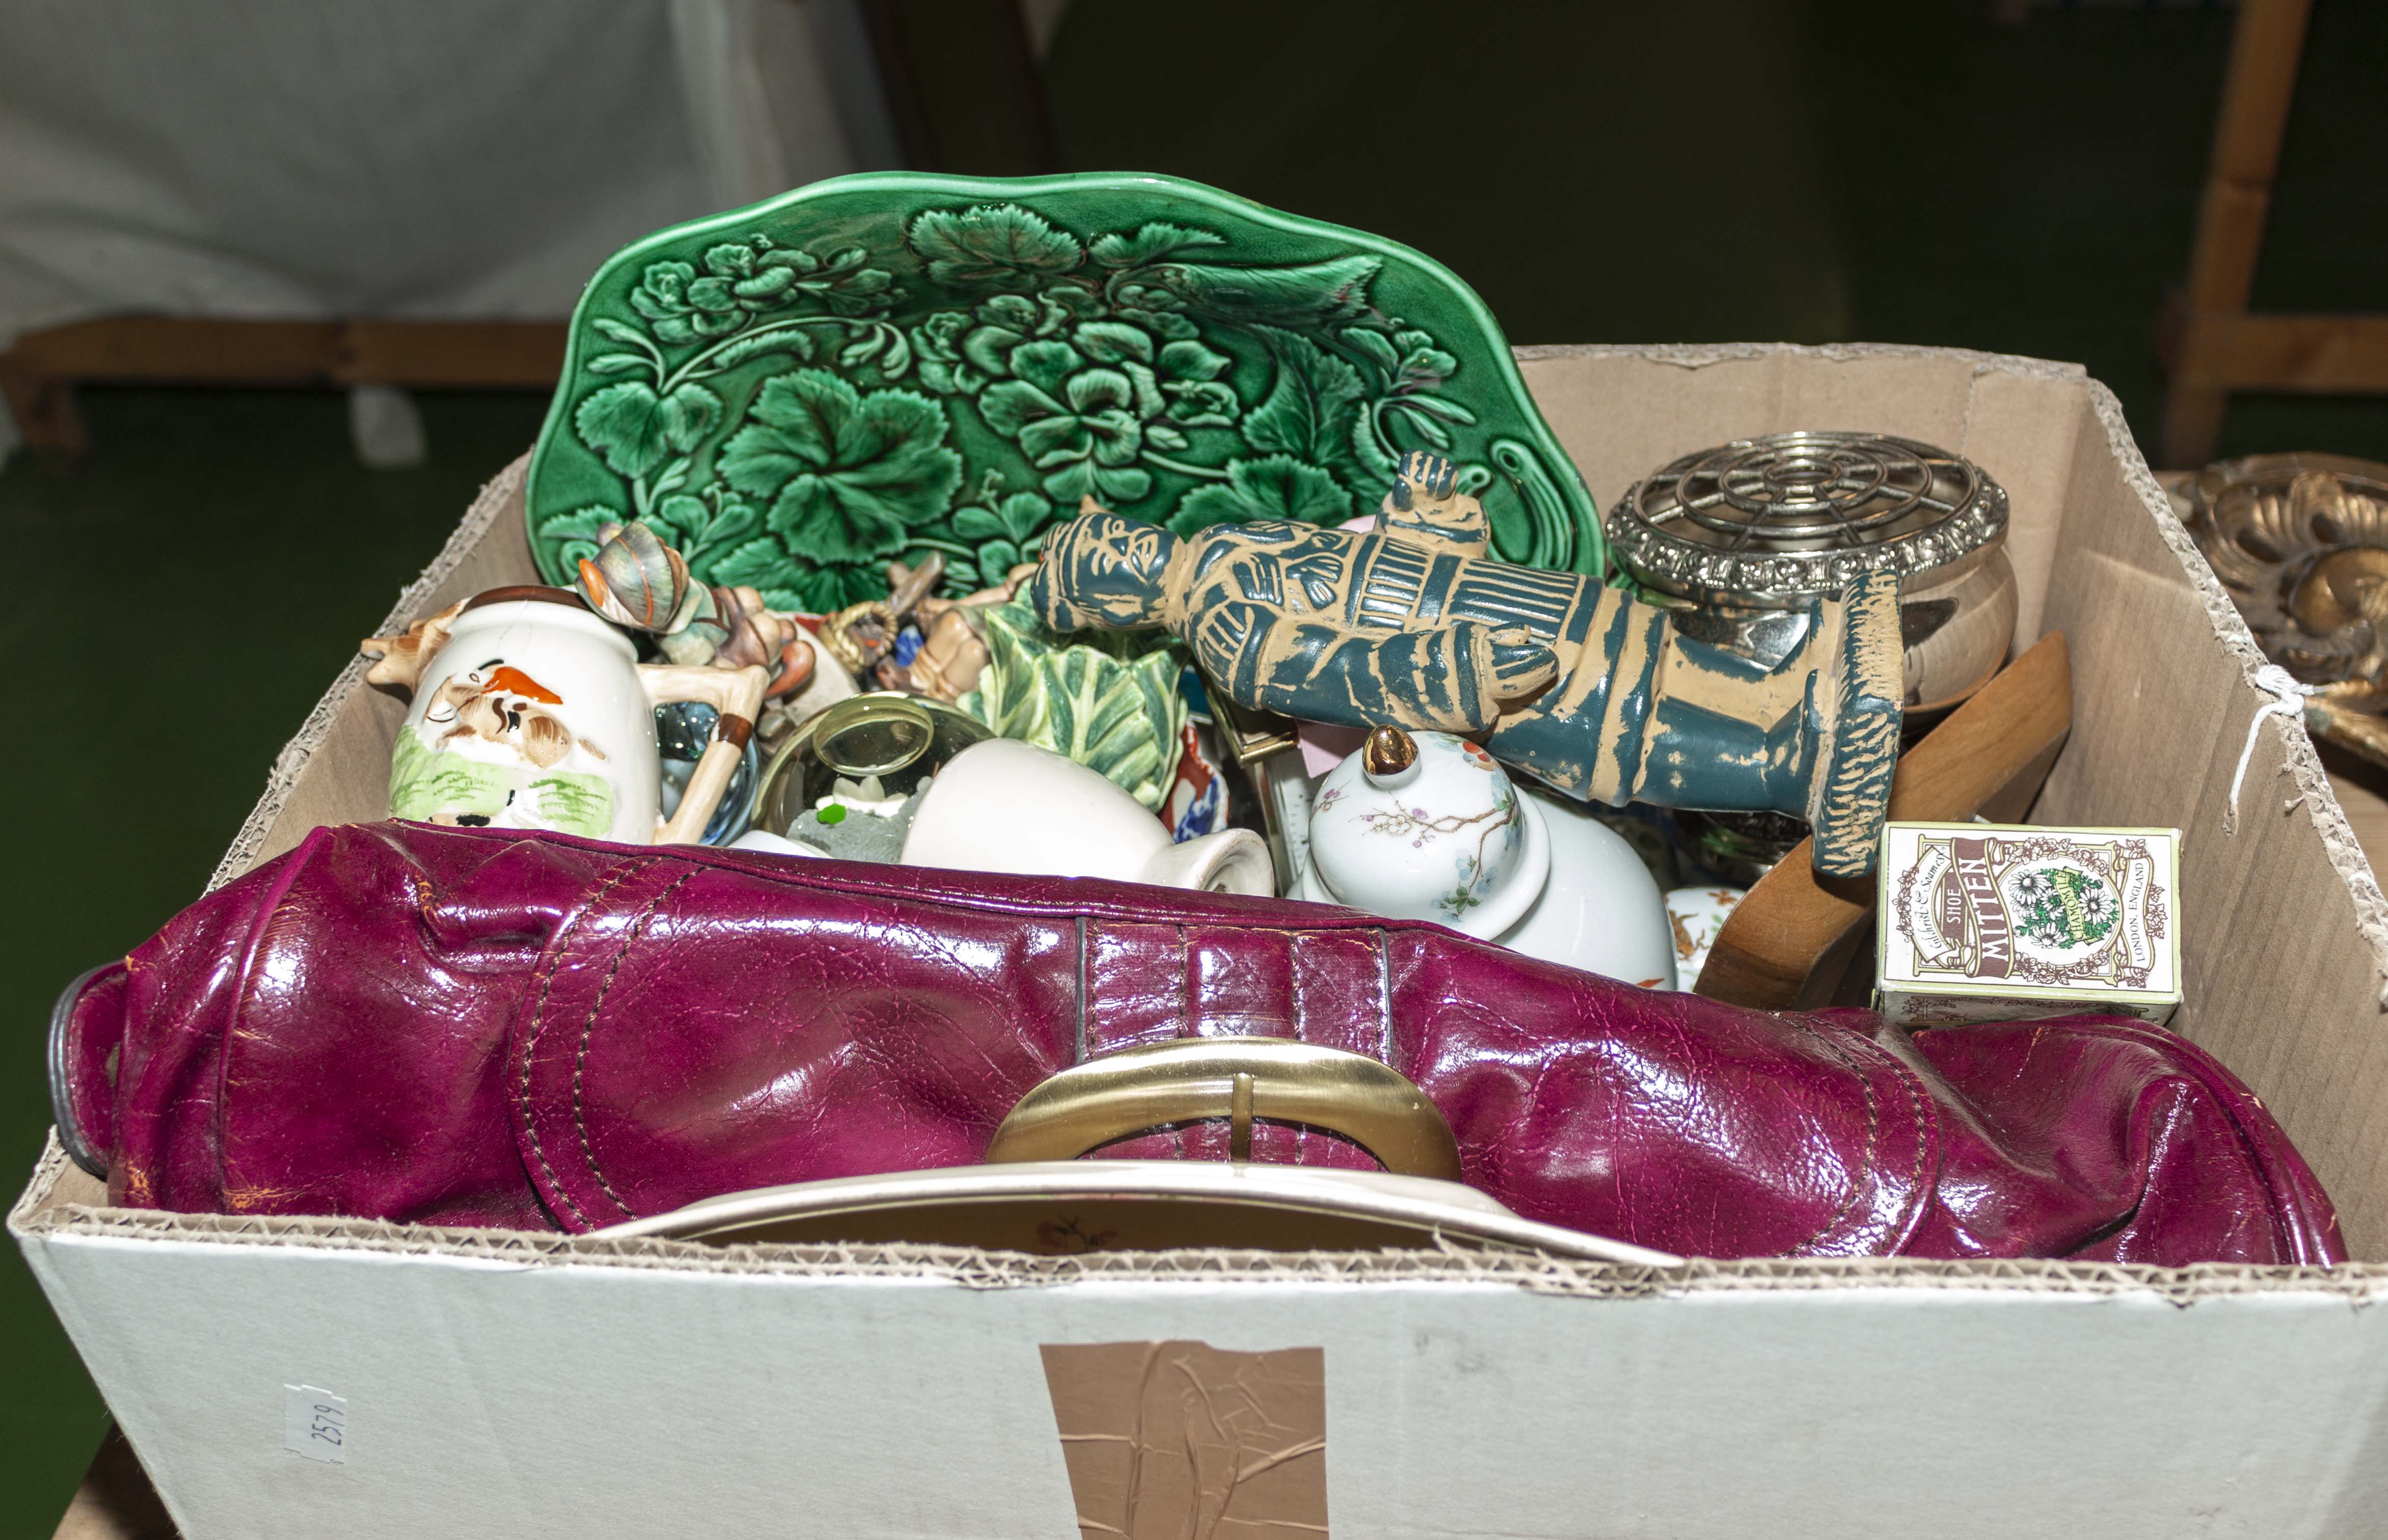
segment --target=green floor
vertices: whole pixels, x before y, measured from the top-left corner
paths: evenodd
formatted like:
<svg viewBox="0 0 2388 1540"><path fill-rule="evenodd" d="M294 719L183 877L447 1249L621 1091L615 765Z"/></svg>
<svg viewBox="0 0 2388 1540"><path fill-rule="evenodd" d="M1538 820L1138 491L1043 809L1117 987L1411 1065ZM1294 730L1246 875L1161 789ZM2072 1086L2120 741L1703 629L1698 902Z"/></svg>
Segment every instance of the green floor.
<svg viewBox="0 0 2388 1540"><path fill-rule="evenodd" d="M1072 164L1189 174L1282 207L1396 235L1443 259L1485 293L1517 342L1854 338L1951 344L2078 360L2116 388L2145 439L2161 393L2151 337L2160 295L2182 272L2230 16L2200 8L2039 10L2021 31L1988 27L1983 4L1459 5L1406 0L1213 0L1182 7L1080 0L1049 66L1057 121ZM354 462L336 396L115 391L89 395L95 452L70 474L16 460L0 472L0 533L26 575L5 630L20 756L9 765L22 818L0 1038L0 1170L25 1169L48 1123L40 1042L52 994L71 974L136 943L196 894L306 709L489 477L534 437L544 403L527 397L424 397L433 462L420 470L372 473ZM2284 309L2388 308L2377 254L2388 231L2387 6L2321 5L2257 302ZM104 1412L13 1251L0 1272L0 1536L46 1536L104 1426ZM2270 400L2233 406L2224 452L2309 447L2388 459L2388 402Z"/></svg>

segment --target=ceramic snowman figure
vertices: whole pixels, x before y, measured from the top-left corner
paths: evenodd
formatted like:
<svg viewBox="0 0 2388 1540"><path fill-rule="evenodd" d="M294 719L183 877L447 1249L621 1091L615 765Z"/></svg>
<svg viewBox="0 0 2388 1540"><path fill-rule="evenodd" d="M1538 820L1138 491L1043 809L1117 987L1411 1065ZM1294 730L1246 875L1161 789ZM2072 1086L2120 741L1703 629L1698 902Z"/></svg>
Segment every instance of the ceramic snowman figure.
<svg viewBox="0 0 2388 1540"><path fill-rule="evenodd" d="M1323 778L1314 797L1308 855L1294 896L1401 918L1432 921L1544 960L1653 987L1675 987L1673 936L1657 885L1625 841L1574 805L1522 790L1482 747L1455 734L1382 728Z"/></svg>

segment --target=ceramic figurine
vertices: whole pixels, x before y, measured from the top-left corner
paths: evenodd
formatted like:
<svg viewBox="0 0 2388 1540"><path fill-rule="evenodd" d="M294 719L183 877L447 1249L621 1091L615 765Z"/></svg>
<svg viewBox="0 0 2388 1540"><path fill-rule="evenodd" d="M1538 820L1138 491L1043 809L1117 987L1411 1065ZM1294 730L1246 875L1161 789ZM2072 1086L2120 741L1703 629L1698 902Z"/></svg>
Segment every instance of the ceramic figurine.
<svg viewBox="0 0 2388 1540"><path fill-rule="evenodd" d="M923 634L920 648L907 665L904 688L952 703L977 689L989 657L986 616L991 609L1010 603L1020 586L1035 571L1032 563L1012 566L1002 581L957 600L932 596L923 598L914 612Z"/></svg>
<svg viewBox="0 0 2388 1540"><path fill-rule="evenodd" d="M1815 867L1825 875L1861 875L1874 867L1902 719L1897 575L1864 573L1842 599L1812 602L1801 643L1772 668L1675 630L1666 611L1579 576L1530 570L1487 559L1482 509L1457 490L1450 462L1416 453L1405 459L1372 534L1268 520L1213 527L1187 538L1090 506L1048 537L1028 597L1054 630L1165 629L1187 643L1214 688L1249 707L1332 723L1472 733L1489 729L1492 755L1580 799L1715 808L1769 808L1805 817L1814 830Z"/></svg>
<svg viewBox="0 0 2388 1540"><path fill-rule="evenodd" d="M964 609L954 606L937 617L929 626L920 650L907 666L906 683L910 689L946 701L956 701L978 687L989 655L987 647Z"/></svg>
<svg viewBox="0 0 2388 1540"><path fill-rule="evenodd" d="M1361 748L1327 772L1316 790L1307 828L1308 857L1293 896L1401 918L1431 920L1544 960L1651 987L1674 988L1676 976L1670 931L1658 887L1631 846L1579 806L1522 791L1483 747L1455 735L1385 727L1372 732Z"/></svg>
<svg viewBox="0 0 2388 1540"><path fill-rule="evenodd" d="M1178 760L1160 814L1176 839L1182 841L1229 827L1230 816L1226 778L1194 721L1188 719L1180 729Z"/></svg>
<svg viewBox="0 0 2388 1540"><path fill-rule="evenodd" d="M698 585L755 585L775 610L829 613L878 598L884 564L943 553L949 594L990 586L1089 493L1118 512L1189 529L1252 517L1291 517L1329 528L1373 504L1404 449L1444 445L1467 490L1481 493L1503 560L1596 575L1605 568L1600 522L1483 302L1440 263L1383 237L1261 208L1220 190L1162 176L1112 173L1002 180L881 172L820 181L756 205L658 231L621 249L591 277L575 310L562 377L527 474L526 531L543 574L565 584L607 525L637 514L686 555Z"/></svg>
<svg viewBox="0 0 2388 1540"><path fill-rule="evenodd" d="M874 600L852 605L823 619L817 639L839 667L858 679L870 679L874 673L879 663L892 652L900 629L900 619L885 601Z"/></svg>
<svg viewBox="0 0 2388 1540"><path fill-rule="evenodd" d="M565 591L540 587L491 590L417 624L403 637L368 639L361 649L376 659L366 680L411 691L412 702L394 750L387 808L390 816L445 824L551 830L634 844L698 842L741 763L768 676L760 665L733 669L640 664L629 640ZM719 712L718 724L671 818L664 817L655 706L703 701Z"/></svg>
<svg viewBox="0 0 2388 1540"><path fill-rule="evenodd" d="M967 747L936 774L913 815L901 857L906 864L1035 875L1083 876L1263 897L1275 896L1274 872L1264 841L1250 830L1231 829L1176 843L1152 812L1097 772L1062 757L1023 743L997 737Z"/></svg>
<svg viewBox="0 0 2388 1540"><path fill-rule="evenodd" d="M578 561L576 589L585 604L616 625L653 635L668 662L688 666L709 665L730 669L759 664L773 671L768 698L781 699L801 690L812 675L814 648L793 620L769 610L758 591L749 586L709 588L693 582L682 554L663 542L642 520L603 527L596 554Z"/></svg>

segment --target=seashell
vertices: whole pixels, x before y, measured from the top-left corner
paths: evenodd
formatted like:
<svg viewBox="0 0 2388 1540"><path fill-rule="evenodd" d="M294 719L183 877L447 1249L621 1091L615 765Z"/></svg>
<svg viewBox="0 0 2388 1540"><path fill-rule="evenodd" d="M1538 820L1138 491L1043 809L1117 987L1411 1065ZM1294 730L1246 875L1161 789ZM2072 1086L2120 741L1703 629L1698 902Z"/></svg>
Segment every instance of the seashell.
<svg viewBox="0 0 2388 1540"><path fill-rule="evenodd" d="M680 554L665 544L643 521L631 520L600 546L594 557L579 560L578 587L583 600L598 613L617 625L659 634L674 630L692 586L688 566Z"/></svg>

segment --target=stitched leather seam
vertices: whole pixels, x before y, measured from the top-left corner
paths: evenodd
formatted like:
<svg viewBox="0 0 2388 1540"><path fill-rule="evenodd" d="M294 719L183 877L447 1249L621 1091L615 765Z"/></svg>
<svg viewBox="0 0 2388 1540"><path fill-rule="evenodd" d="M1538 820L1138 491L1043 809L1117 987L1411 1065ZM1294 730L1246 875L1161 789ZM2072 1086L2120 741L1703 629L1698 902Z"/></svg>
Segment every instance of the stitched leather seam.
<svg viewBox="0 0 2388 1540"><path fill-rule="evenodd" d="M1304 938L1297 935L1289 935L1287 939L1289 993L1291 998L1293 1039L1298 1043L1306 1041L1303 982ZM1296 1125L1294 1164L1306 1164L1307 1141L1307 1125Z"/></svg>
<svg viewBox="0 0 2388 1540"><path fill-rule="evenodd" d="M1078 948L1077 989L1073 1064L1086 1063L1088 1054L1088 996L1089 992L1088 952L1088 916L1082 912L1074 917Z"/></svg>
<svg viewBox="0 0 2388 1540"><path fill-rule="evenodd" d="M1785 1255L1790 1255L1810 1250L1839 1226L1854 1207L1866 1187L1874 1180L1876 1145L1879 1132L1879 1106L1870 1075L1848 1057L1842 1045L1805 1017L1785 1017L1800 1025L1858 1079L1865 1102L1867 1116L1867 1135L1861 1159L1861 1169L1852 1178L1848 1191L1837 1208L1812 1234Z"/></svg>
<svg viewBox="0 0 2388 1540"><path fill-rule="evenodd" d="M703 869L692 866L658 892L631 926L628 927L589 1009L577 1052L573 1076L571 1103L573 1122L586 1165L606 1197L629 1218L637 1215L620 1197L600 1168L584 1118L582 1091L585 1064L597 1020L621 965L663 903Z"/></svg>
<svg viewBox="0 0 2388 1540"><path fill-rule="evenodd" d="M1909 1178L1909 1194L1903 1205L1897 1228L1902 1235L1925 1203L1924 1166L1933 1143L1932 1131L1937 1120L1927 1115L1928 1103L1920 1078L1912 1068L1893 1055L1886 1053L1908 1095L1916 1129L1917 1146L1915 1161Z"/></svg>
<svg viewBox="0 0 2388 1540"><path fill-rule="evenodd" d="M1865 1034L1852 1034L1847 1042L1880 1058L1890 1069L1908 1097L1916 1131L1917 1148L1907 1193L1890 1232L1902 1238L1929 1201L1924 1172L1937 1145L1937 1111L1920 1073L1902 1055Z"/></svg>
<svg viewBox="0 0 2388 1540"><path fill-rule="evenodd" d="M1287 948L1293 1037L1296 1042L1306 1042L1306 1015L1303 981L1305 957L1307 949L1299 936L1288 936Z"/></svg>
<svg viewBox="0 0 2388 1540"><path fill-rule="evenodd" d="M590 896L564 928L551 951L548 969L534 1007L530 1030L524 1043L519 1088L523 1122L535 1155L550 1187L585 1227L595 1228L557 1177L542 1146L531 1097L531 1075L538 1040L544 1027L544 1012L552 986L571 939L585 919L609 893L625 880L656 863L634 859L619 862L612 875Z"/></svg>

